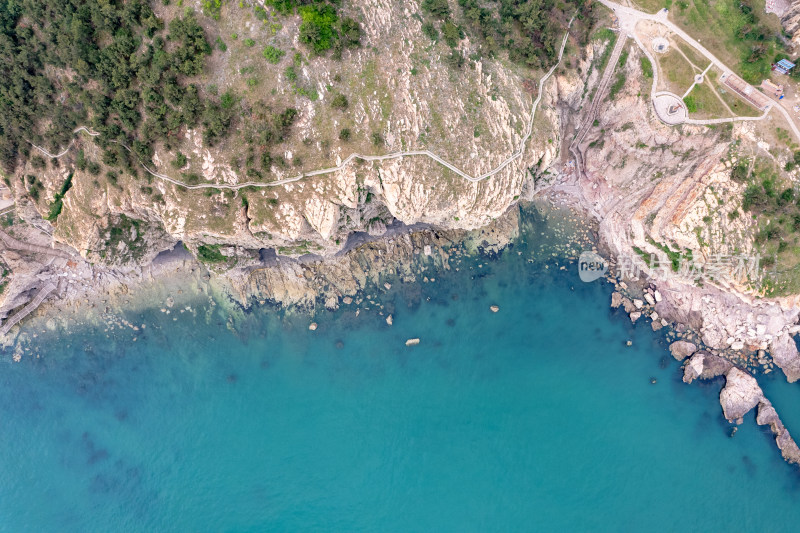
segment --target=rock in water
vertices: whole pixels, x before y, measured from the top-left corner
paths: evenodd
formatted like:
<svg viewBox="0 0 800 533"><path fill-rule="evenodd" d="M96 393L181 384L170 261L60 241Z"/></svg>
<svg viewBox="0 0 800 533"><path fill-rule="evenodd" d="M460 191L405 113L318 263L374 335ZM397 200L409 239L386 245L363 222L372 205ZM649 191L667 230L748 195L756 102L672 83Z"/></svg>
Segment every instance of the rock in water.
<svg viewBox="0 0 800 533"><path fill-rule="evenodd" d="M391 314L389 315L388 315L386 319L386 323L390 326L392 326L393 322L393 318Z"/></svg>
<svg viewBox="0 0 800 533"><path fill-rule="evenodd" d="M784 458L788 463L800 464L800 450L788 431L783 424L773 406L768 400L764 399L759 403L757 416L756 420L759 425L769 425L772 432L775 436L776 443L781 451Z"/></svg>
<svg viewBox="0 0 800 533"><path fill-rule="evenodd" d="M726 384L720 393L720 403L723 409L724 415L729 422L735 422L740 425L743 420L743 416L756 406L764 399L763 393L754 377L733 366L726 374Z"/></svg>
<svg viewBox="0 0 800 533"><path fill-rule="evenodd" d="M420 343L420 339L418 338L411 338L406 341L406 346L415 346L419 344Z"/></svg>
<svg viewBox="0 0 800 533"><path fill-rule="evenodd" d="M499 310L499 306L495 305L491 305L493 306L490 306L490 310L494 313L497 313Z"/></svg>
<svg viewBox="0 0 800 533"><path fill-rule="evenodd" d="M612 293L611 298L611 307L617 309L615 308L619 308L622 305L623 301L623 296L618 292L616 291Z"/></svg>
<svg viewBox="0 0 800 533"><path fill-rule="evenodd" d="M679 340L672 343L669 348L672 355L677 361L682 361L693 354L697 351L697 346L689 341Z"/></svg>
<svg viewBox="0 0 800 533"><path fill-rule="evenodd" d="M309 325L309 330L314 331L316 330L318 326L317 323L313 322Z"/></svg>

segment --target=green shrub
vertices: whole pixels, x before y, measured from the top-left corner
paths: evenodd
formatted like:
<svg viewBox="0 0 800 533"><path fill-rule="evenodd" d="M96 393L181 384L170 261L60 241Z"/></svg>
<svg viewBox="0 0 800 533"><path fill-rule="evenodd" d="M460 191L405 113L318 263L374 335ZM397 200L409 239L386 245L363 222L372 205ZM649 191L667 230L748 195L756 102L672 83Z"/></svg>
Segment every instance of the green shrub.
<svg viewBox="0 0 800 533"><path fill-rule="evenodd" d="M347 109L349 104L346 96L338 92L331 101L331 106L335 109L343 110Z"/></svg>
<svg viewBox="0 0 800 533"><path fill-rule="evenodd" d="M641 69L643 74L645 78L649 79L653 79L653 67L651 63L648 58L642 55L640 58Z"/></svg>
<svg viewBox="0 0 800 533"><path fill-rule="evenodd" d="M276 64L280 62L281 58L285 55L284 51L270 45L267 45L263 51L263 55L267 60L270 64Z"/></svg>
<svg viewBox="0 0 800 533"><path fill-rule="evenodd" d="M197 256L199 260L208 263L217 263L224 262L228 259L219 251L220 247L218 244L210 245L203 244L197 247Z"/></svg>
<svg viewBox="0 0 800 533"><path fill-rule="evenodd" d="M315 6L302 6L298 10L302 20L299 37L302 43L310 47L316 54L320 54L325 51L333 47L337 36L334 27L338 19L336 12L333 7L328 5Z"/></svg>

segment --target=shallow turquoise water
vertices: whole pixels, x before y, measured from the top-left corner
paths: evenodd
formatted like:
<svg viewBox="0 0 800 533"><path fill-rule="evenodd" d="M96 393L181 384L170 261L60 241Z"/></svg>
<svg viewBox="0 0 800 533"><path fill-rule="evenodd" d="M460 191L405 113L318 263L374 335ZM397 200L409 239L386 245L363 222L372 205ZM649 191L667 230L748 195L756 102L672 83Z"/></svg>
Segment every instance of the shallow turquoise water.
<svg viewBox="0 0 800 533"><path fill-rule="evenodd" d="M0 531L638 531L794 531L800 517L800 475L782 460L769 434L749 419L733 439L721 415L717 396L721 383L688 386L680 382L679 367L667 354L663 340L645 324L633 328L625 316L608 308L609 286L579 283L574 268L564 272L526 262L523 244L479 269L436 274L436 281L382 297L395 314L391 329L373 309L355 318L352 310L318 315L319 330L307 331L307 322L264 309L249 314L236 335L227 330L222 312L164 315L156 310L127 318L149 325L134 344L131 333L77 332L56 342L40 337L41 358L0 364ZM790 404L795 389L780 388L782 401ZM410 336L423 339L418 347L403 345ZM488 311L492 303L502 307L496 315Z"/></svg>

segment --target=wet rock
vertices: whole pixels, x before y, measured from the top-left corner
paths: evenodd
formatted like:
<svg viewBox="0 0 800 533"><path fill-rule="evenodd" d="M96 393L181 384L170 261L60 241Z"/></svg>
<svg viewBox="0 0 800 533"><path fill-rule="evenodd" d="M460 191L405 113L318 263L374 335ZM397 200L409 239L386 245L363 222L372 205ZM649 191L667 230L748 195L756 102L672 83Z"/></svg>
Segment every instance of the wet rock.
<svg viewBox="0 0 800 533"><path fill-rule="evenodd" d="M622 299L622 305L626 313L631 314L629 313L635 312L637 308L635 306L628 298L624 297Z"/></svg>
<svg viewBox="0 0 800 533"><path fill-rule="evenodd" d="M611 296L611 307L616 309L620 307L621 306L623 302L623 298L622 294L616 291L614 291Z"/></svg>
<svg viewBox="0 0 800 533"><path fill-rule="evenodd" d="M697 346L689 341L679 340L672 343L669 347L671 353L674 358L679 361L682 361L693 354L697 351Z"/></svg>
<svg viewBox="0 0 800 533"><path fill-rule="evenodd" d="M642 315L642 313L637 311L634 311L629 314L630 320L631 318L632 323L635 323Z"/></svg>
<svg viewBox="0 0 800 533"><path fill-rule="evenodd" d="M760 425L768 425L775 436L776 443L786 461L795 464L800 464L800 449L787 430L781 421L776 411L770 402L765 398L759 403L756 421Z"/></svg>

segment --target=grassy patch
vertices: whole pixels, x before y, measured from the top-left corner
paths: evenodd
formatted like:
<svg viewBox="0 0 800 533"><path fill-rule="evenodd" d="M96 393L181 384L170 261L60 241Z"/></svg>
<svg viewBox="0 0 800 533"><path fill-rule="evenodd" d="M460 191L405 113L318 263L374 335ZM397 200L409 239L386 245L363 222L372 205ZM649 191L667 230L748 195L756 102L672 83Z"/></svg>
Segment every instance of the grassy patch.
<svg viewBox="0 0 800 533"><path fill-rule="evenodd" d="M608 30L610 34L608 39L608 43L603 50L598 59L596 64L596 68L601 72L605 69L618 37L617 34Z"/></svg>
<svg viewBox="0 0 800 533"><path fill-rule="evenodd" d="M690 87L694 80L695 71L682 55L677 50L671 50L664 54L658 55L657 60L659 64L661 74L660 79L665 86L664 88L678 94L683 94Z"/></svg>
<svg viewBox="0 0 800 533"><path fill-rule="evenodd" d="M55 195L53 203L52 203L46 220L51 221L55 221L61 213L63 206L63 198L71 187L72 183L73 173L70 173L61 188L59 192Z"/></svg>
<svg viewBox="0 0 800 533"><path fill-rule="evenodd" d="M670 249L668 245L654 241L652 238L648 237L648 242L666 254L669 259L671 264L671 268L673 272L678 272L680 269L682 254L678 251L674 251Z"/></svg>
<svg viewBox="0 0 800 533"><path fill-rule="evenodd" d="M783 45L779 43L782 31L778 17L764 15L765 1L759 0L686 0L686 9L676 9L670 12L674 21L696 39L700 40L712 53L742 76L748 82L757 83L769 75L770 64L778 53L783 51Z"/></svg>
<svg viewBox="0 0 800 533"><path fill-rule="evenodd" d="M224 262L228 259L220 251L220 244L204 244L197 247L197 256L200 261L207 263L219 263Z"/></svg>
<svg viewBox="0 0 800 533"><path fill-rule="evenodd" d="M265 58L269 63L274 64L278 64L283 56L286 55L284 51L270 45L267 45L264 49L262 53Z"/></svg>
<svg viewBox="0 0 800 533"><path fill-rule="evenodd" d="M691 92L684 99L688 111L697 115L695 118L725 118L730 116L719 98L715 95L705 81L704 83L695 85Z"/></svg>
<svg viewBox="0 0 800 533"><path fill-rule="evenodd" d="M624 50L620 56L617 65L617 71L616 76L609 90L608 98L613 99L622 88L625 85L626 79L625 65L627 61L629 53L628 50Z"/></svg>
<svg viewBox="0 0 800 533"><path fill-rule="evenodd" d="M649 59L645 56L643 54L640 58L640 63L643 76L647 79L653 79L653 66Z"/></svg>

